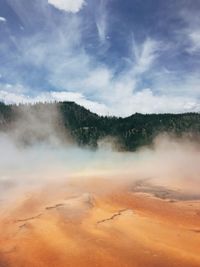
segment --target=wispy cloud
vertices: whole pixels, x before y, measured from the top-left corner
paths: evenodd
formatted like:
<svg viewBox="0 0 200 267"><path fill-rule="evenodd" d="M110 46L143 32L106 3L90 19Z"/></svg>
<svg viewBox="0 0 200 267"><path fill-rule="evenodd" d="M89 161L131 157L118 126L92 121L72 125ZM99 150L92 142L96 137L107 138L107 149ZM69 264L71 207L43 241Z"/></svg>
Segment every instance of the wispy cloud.
<svg viewBox="0 0 200 267"><path fill-rule="evenodd" d="M167 56L163 57L167 44L158 36L147 34L141 38L133 38L130 44L130 36L120 41L127 42L127 47L131 47L130 52L126 57L126 64L122 68L120 64L116 74L116 66L100 59L85 46L85 36L88 30L82 13L74 14L68 14L78 12L83 6L85 1L54 0L42 1L42 8L40 0L36 0L35 13L39 12L41 19L39 23L43 26L35 30L31 12L27 15L27 9L18 0L12 0L12 8L26 27L32 27L33 31L29 34L9 35L7 42L0 44L6 57L5 64L0 66L1 79L5 84L0 84L0 99L9 102L28 102L62 100L72 100L98 113L126 116L136 112L150 113L155 112L170 112L199 111L199 86L200 76L196 73L186 73L182 74L165 66L165 60L168 60ZM100 43L99 49L104 52L109 30L109 15L106 0L100 0L91 20L96 23L95 36L97 29ZM188 40L186 48L190 50L193 55L199 48L199 34L195 27L187 36ZM58 12L48 4L67 12ZM169 46L168 54L176 49ZM109 52L114 48L110 45Z"/></svg>
<svg viewBox="0 0 200 267"><path fill-rule="evenodd" d="M147 38L144 42L143 44L138 46L134 40L133 45L133 55L135 59L134 66L135 64L134 71L139 74L143 73L148 70L155 61L159 54L161 46L160 42L154 40L150 38Z"/></svg>
<svg viewBox="0 0 200 267"><path fill-rule="evenodd" d="M190 41L190 48L189 46L188 50L190 53L195 53L200 52L200 30L194 30L190 32L189 32L188 36Z"/></svg>
<svg viewBox="0 0 200 267"><path fill-rule="evenodd" d="M106 1L104 0L100 0L97 10L96 15L95 21L96 19L96 25L100 42L103 43L105 43L108 38L107 34L108 26L108 15L106 7Z"/></svg>
<svg viewBox="0 0 200 267"><path fill-rule="evenodd" d="M0 17L0 22L6 22L7 21L5 17Z"/></svg>
<svg viewBox="0 0 200 267"><path fill-rule="evenodd" d="M136 112L148 113L157 112L172 112L176 113L185 111L199 111L199 105L195 98L170 95L164 92L161 94L155 94L151 88L147 89L142 87L138 88L144 76L151 71L162 50L160 48L160 42L154 40L149 37L140 44L134 41L133 46L133 51L129 59L129 67L124 71L116 75L114 70L106 65L98 62L95 58L91 57L81 46L81 22L77 17L69 20L58 29L54 29L53 34L47 37L39 34L27 39L23 38L21 42L17 44L20 52L20 60L21 64L32 65L36 67L42 67L46 70L47 74L48 83L57 90L46 92L41 89L36 93L30 97L31 88L27 86L19 86L20 82L16 85L8 85L9 89L1 86L0 91L0 99L8 103L33 102L58 101L74 101L79 104L84 106L94 112L104 115L108 115L127 116ZM16 93L16 87L21 89Z"/></svg>
<svg viewBox="0 0 200 267"><path fill-rule="evenodd" d="M55 8L66 11L66 12L70 12L75 13L79 12L85 3L85 0L48 0L48 3L54 6Z"/></svg>
<svg viewBox="0 0 200 267"><path fill-rule="evenodd" d="M179 32L177 33L179 46L179 50L183 46L184 50L192 55L191 56L195 54L200 52L200 29L199 31L200 25L200 21L199 12L198 8L196 9L191 10L190 8L186 8L183 6L179 11L178 17L184 22L183 27L178 29Z"/></svg>

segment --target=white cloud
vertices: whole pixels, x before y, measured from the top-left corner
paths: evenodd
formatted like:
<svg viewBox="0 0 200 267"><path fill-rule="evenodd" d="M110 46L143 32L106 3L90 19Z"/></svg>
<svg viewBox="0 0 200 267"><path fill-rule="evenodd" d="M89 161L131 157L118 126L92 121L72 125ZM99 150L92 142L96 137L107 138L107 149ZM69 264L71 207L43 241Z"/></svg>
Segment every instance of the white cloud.
<svg viewBox="0 0 200 267"><path fill-rule="evenodd" d="M190 47L188 49L189 52L192 53L200 52L200 30L194 30L196 31L191 31L188 35L190 42Z"/></svg>
<svg viewBox="0 0 200 267"><path fill-rule="evenodd" d="M94 112L105 115L109 114L111 115L126 116L136 112L149 113L170 112L199 111L198 94L199 90L198 86L200 79L194 80L191 76L191 81L178 82L174 83L174 75L167 71L168 75L161 73L160 78L158 76L160 70L154 71L157 60L163 51L163 44L159 41L153 39L149 37L140 44L133 40L132 49L129 59L129 65L122 73L115 74L115 69L107 65L101 63L84 49L82 39L82 16L69 16L65 15L57 26L52 20L51 30L48 34L42 31L28 37L20 37L20 39L12 39L13 43L17 48L17 52L12 54L12 63L7 69L7 74L1 65L0 71L5 76L10 77L11 75L17 86L0 85L0 99L8 103L12 103L46 101L64 101L62 100L74 101L84 106ZM30 97L33 93L33 88L24 88L19 84L24 84L24 78L27 74L24 66L30 66L37 70L37 68L44 70L44 78L50 88L55 88L54 91L47 93L41 87L41 93L34 97ZM96 23L99 23L99 38L104 43L107 33L107 18L102 8ZM143 85L143 81L149 75L153 76L154 81L157 80L157 84L153 84L150 89L145 89L146 85ZM30 82L38 80L38 72L32 71L28 77ZM72 1L66 1L68 10L72 7L69 3L79 3L74 0ZM60 9L62 1L52 0L48 2L60 3ZM46 16L51 13L45 12ZM84 2L80 0L79 4ZM74 12L79 9L73 9Z"/></svg>
<svg viewBox="0 0 200 267"><path fill-rule="evenodd" d="M64 91L58 92L53 91L51 92L42 92L37 95L33 97L31 97L25 94L21 93L5 91L6 90L0 90L0 101L2 101L7 104L31 103L36 103L40 102L45 103L43 102L66 101L72 101L94 112L102 115L106 115L108 112L108 110L106 106L97 102L86 99L81 93L68 92Z"/></svg>
<svg viewBox="0 0 200 267"><path fill-rule="evenodd" d="M133 56L135 57L136 61L135 63L134 61L135 68L134 66L134 71L139 74L146 72L149 69L156 59L158 57L161 45L160 43L152 39L148 38L147 38L142 45L138 46L133 40Z"/></svg>
<svg viewBox="0 0 200 267"><path fill-rule="evenodd" d="M6 22L7 21L5 17L0 17L0 22Z"/></svg>
<svg viewBox="0 0 200 267"><path fill-rule="evenodd" d="M176 32L178 46L177 49L181 49L184 45L186 51L189 53L193 54L198 53L200 52L200 29L199 31L200 25L200 20L198 7L197 9L192 11L189 9L184 8L179 11L179 15L181 19L182 19L184 23L184 27L179 29L178 28L178 32Z"/></svg>
<svg viewBox="0 0 200 267"><path fill-rule="evenodd" d="M20 61L26 64L33 64L36 66L43 66L48 73L48 80L51 85L61 91L43 92L34 97L27 96L33 91L29 88L23 90L23 87L18 84L17 86L0 86L0 99L8 103L14 103L27 102L25 103L52 101L73 101L101 115L108 115L127 116L137 112L146 113L173 112L175 113L191 111L199 111L199 105L197 100L191 96L182 96L174 95L174 91L167 95L166 90L157 95L150 89L142 89L141 84L138 92L138 85L146 74L151 71L160 53L160 43L152 39L148 38L141 44L134 44L133 53L130 63L129 68L125 71L115 76L114 70L107 66L99 63L81 48L74 50L74 47L80 43L79 23L76 19L68 23L68 27L64 27L66 32L59 28L59 35L56 31L49 39L40 36L35 36L26 40L24 38L22 43L18 43L18 47L21 51L20 56Z"/></svg>
<svg viewBox="0 0 200 267"><path fill-rule="evenodd" d="M58 9L63 10L67 12L70 12L75 13L79 12L85 3L85 0L48 0L48 3L52 5Z"/></svg>
<svg viewBox="0 0 200 267"><path fill-rule="evenodd" d="M3 91L11 93L14 93L12 92L19 94L24 93L24 92L28 90L26 89L20 84L15 84L15 85L7 83L3 84L5 83L0 83L0 90Z"/></svg>
<svg viewBox="0 0 200 267"><path fill-rule="evenodd" d="M96 24L97 28L100 41L103 43L106 41L107 37L107 28L106 19L105 15L104 15L100 17L96 20Z"/></svg>
<svg viewBox="0 0 200 267"><path fill-rule="evenodd" d="M75 102L80 105L83 106L91 111L101 115L106 115L108 112L108 108L103 104L99 103L95 101L89 100L82 94L81 93L65 92L50 92L50 98L53 98L53 100L60 101L71 101Z"/></svg>
<svg viewBox="0 0 200 267"><path fill-rule="evenodd" d="M164 95L166 94L160 95L155 95L151 89L145 89L138 92L136 92L129 95L129 97L123 98L119 101L115 102L111 107L111 113L120 116L127 116L132 114L136 112L143 113L172 113L193 112L200 112L200 104L198 100L194 98L190 98L182 96Z"/></svg>
<svg viewBox="0 0 200 267"><path fill-rule="evenodd" d="M159 69L161 70L155 73L153 78L154 82L153 83L153 87L155 91L161 93L159 94L164 94L174 96L184 95L186 97L200 99L200 75L198 72L186 73L185 74L180 76L180 74L175 71L169 71L165 69Z"/></svg>
<svg viewBox="0 0 200 267"><path fill-rule="evenodd" d="M108 16L106 7L106 3L105 0L100 0L100 3L99 3L96 15L96 25L100 42L103 43L105 43L107 39L107 32Z"/></svg>
<svg viewBox="0 0 200 267"><path fill-rule="evenodd" d="M177 96L178 97L163 95L154 95L151 89L145 89L143 91L127 94L125 98L121 92L121 99L113 97L113 101L110 101L106 104L102 104L96 101L88 100L83 94L79 93L62 91L58 92L53 91L51 92L42 92L34 97L30 97L22 93L17 93L0 90L0 100L8 104L19 103L30 103L43 102L66 101L72 101L96 113L101 115L105 115L128 116L136 112L145 113L165 113L172 112L170 113L193 112L200 112L200 103L194 98L183 97Z"/></svg>
<svg viewBox="0 0 200 267"><path fill-rule="evenodd" d="M103 91L108 90L111 84L113 76L112 71L105 67L106 66L101 66L103 67L100 67L90 71L85 79L83 79L82 83L85 89L86 93L88 89L90 91L93 89L91 88L95 88L96 93L100 93L103 94Z"/></svg>

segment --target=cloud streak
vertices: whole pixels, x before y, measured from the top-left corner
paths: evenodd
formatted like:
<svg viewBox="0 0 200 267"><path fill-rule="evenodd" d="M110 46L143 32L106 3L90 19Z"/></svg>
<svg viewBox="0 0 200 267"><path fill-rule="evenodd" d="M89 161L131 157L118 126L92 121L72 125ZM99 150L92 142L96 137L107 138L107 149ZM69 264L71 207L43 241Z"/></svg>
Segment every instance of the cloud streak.
<svg viewBox="0 0 200 267"><path fill-rule="evenodd" d="M48 3L52 5L56 8L67 12L76 13L80 11L84 5L85 4L85 0L48 0Z"/></svg>
<svg viewBox="0 0 200 267"><path fill-rule="evenodd" d="M11 103L59 100L69 100L74 101L100 114L110 114L119 116L128 116L135 112L151 113L199 111L199 99L200 95L199 85L200 77L197 71L184 71L179 67L169 65L169 59L173 53L179 53L183 32L176 36L179 40L177 47L170 43L164 42L161 36L153 36L149 31L142 38L138 38L138 34L134 32L134 38L127 37L119 43L113 44L117 37L113 35L113 29L109 28L111 3L101 0L98 7L96 1L93 7L97 7L92 16L92 22L96 24L91 26L91 19L87 12L87 7L91 4L88 0L86 6L84 1L67 1L50 0L49 4L44 0L40 1L34 0L35 5L31 6L40 19L33 23L30 10L19 2L14 0L10 4L25 28L17 35L7 31L8 36L2 40L1 46L2 56L5 63L0 66L0 82L1 100ZM184 44L184 52L187 51L187 55L192 56L197 53L199 47L198 38L199 34L195 26L193 31L187 32L187 39ZM116 46L120 47L122 42L126 44L127 53L125 57L116 54ZM57 9L68 12L61 12L50 7L54 5ZM26 32L28 27L32 30L30 34ZM94 27L95 35L91 32L91 27ZM40 28L35 27L36 23L40 23ZM83 12L78 12L85 4ZM98 48L97 54L92 50ZM183 28L185 34L187 29ZM107 40L108 32L110 38Z"/></svg>
<svg viewBox="0 0 200 267"><path fill-rule="evenodd" d="M0 22L6 22L7 21L5 17L0 17Z"/></svg>
<svg viewBox="0 0 200 267"><path fill-rule="evenodd" d="M98 7L96 16L95 21L96 19L96 25L100 42L103 44L105 43L108 38L107 34L108 26L107 28L108 20L108 16L106 6L106 1L104 0L100 0L99 6Z"/></svg>

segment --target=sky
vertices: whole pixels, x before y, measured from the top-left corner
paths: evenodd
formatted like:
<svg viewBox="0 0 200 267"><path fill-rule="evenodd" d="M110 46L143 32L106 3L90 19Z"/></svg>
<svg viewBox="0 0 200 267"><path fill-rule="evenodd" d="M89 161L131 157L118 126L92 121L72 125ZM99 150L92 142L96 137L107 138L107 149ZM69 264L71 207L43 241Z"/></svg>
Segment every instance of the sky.
<svg viewBox="0 0 200 267"><path fill-rule="evenodd" d="M200 0L194 0L55 0L0 0L0 101L7 103L28 103L56 101L73 101L100 115L112 115L125 117L135 113L167 113L200 112Z"/></svg>

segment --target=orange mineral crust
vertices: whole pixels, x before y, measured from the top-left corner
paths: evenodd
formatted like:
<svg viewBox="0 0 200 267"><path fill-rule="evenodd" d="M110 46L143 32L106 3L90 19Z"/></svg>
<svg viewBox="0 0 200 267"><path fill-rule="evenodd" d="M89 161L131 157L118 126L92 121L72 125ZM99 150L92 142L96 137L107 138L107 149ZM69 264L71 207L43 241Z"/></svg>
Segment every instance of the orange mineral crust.
<svg viewBox="0 0 200 267"><path fill-rule="evenodd" d="M30 192L1 209L0 236L0 266L5 267L92 267L96 266L103 267L171 267L175 266L186 267L200 267L200 261L200 200L185 195L181 196L174 191L167 189L164 195L155 194L158 188L148 185L136 186L111 186L105 179L102 183L98 181L98 190L96 189L94 181L83 184L81 193L79 182L73 184L73 193L65 192L62 185L59 192L59 186L40 192ZM110 186L113 190L101 192L100 187Z"/></svg>

